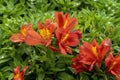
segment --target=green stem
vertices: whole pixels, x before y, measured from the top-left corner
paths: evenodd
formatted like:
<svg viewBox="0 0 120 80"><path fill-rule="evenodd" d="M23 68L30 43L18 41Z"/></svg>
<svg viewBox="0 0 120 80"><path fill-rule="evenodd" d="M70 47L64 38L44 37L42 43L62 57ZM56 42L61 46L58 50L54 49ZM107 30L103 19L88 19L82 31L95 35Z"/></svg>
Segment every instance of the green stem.
<svg viewBox="0 0 120 80"><path fill-rule="evenodd" d="M106 74L104 75L105 79L106 80L108 80L108 78Z"/></svg>

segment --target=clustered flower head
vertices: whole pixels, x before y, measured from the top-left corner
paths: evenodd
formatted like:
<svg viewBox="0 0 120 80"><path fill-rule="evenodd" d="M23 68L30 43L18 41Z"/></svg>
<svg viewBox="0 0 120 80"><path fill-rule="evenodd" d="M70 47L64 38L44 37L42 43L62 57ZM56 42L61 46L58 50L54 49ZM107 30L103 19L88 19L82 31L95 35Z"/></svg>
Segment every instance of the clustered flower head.
<svg viewBox="0 0 120 80"><path fill-rule="evenodd" d="M32 24L24 25L22 25L20 32L20 33L13 34L10 38L11 41L14 42L20 42L20 43L24 42L29 45L44 45L55 51L60 51L63 55L68 54L66 53L72 54L72 51L71 46L77 46L79 44L79 40L82 36L82 34L79 29L77 30L74 29L74 28L77 24L77 20L76 18L72 18L68 15L70 14L64 14L61 12L55 12L54 14L55 20L49 19L47 19L44 23L44 25L41 24L41 22L38 22L38 29L39 33L38 33L32 29ZM54 38L56 38L57 42L56 41L56 46L58 46L58 48L53 47L51 43Z"/></svg>
<svg viewBox="0 0 120 80"><path fill-rule="evenodd" d="M72 18L68 15L70 14L63 14L63 12L55 12L54 14L54 18L56 19L46 19L43 25L41 22L38 22L38 32L37 32L32 28L32 24L30 23L27 25L22 25L19 33L12 34L11 38L9 39L13 42L27 43L25 44L32 46L38 45L42 45L47 47L54 51L59 51L62 55L71 54L72 54L72 47L76 47L80 42L79 41L80 38L82 38L82 34L79 29L74 29L74 28L77 24L78 23L76 18ZM99 44L95 39L90 43L85 41L79 48L79 54L75 57L72 59L72 63L71 66L74 70L75 75L76 74L81 73L87 71L91 71L95 68L96 69L100 69L103 61L105 60L105 64L107 69L106 72L107 72L114 75L117 79L118 80L120 80L120 53L118 56L114 57L110 51L111 47L111 43L110 39L106 38ZM21 73L19 65L18 67L14 69L14 75L13 80L24 80L24 74L28 67L25 67ZM52 42L55 38L56 40L56 42L55 47L52 43Z"/></svg>
<svg viewBox="0 0 120 80"><path fill-rule="evenodd" d="M87 72L87 70L90 71L94 68L92 67L100 68L102 60L104 59L106 53L109 51L110 47L111 44L109 39L107 39L103 40L103 41L100 45L95 41L97 40L93 40L93 42L91 44L87 42L84 42L83 45L82 44L79 48L79 52L80 52L76 57L72 59L72 67L75 68L75 73L77 73L82 72L86 70Z"/></svg>
<svg viewBox="0 0 120 80"><path fill-rule="evenodd" d="M79 48L79 54L75 57L72 59L72 63L71 67L74 69L74 73L76 74L81 73L87 71L91 71L94 69L92 68L99 69L100 69L101 65L103 60L105 60L106 72L111 74L115 76L117 80L120 80L120 54L119 54L115 57L113 56L111 51L110 50L111 44L110 39L104 39L100 45L95 41L97 40L93 40L93 42L92 43L84 42L83 45L82 44ZM109 55L106 57L104 56Z"/></svg>

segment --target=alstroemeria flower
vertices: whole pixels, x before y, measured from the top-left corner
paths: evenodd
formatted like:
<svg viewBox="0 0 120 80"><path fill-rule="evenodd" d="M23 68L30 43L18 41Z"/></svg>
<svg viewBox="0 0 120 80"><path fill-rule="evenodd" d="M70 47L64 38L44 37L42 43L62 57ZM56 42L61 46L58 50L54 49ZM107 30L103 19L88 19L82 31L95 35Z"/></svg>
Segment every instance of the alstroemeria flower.
<svg viewBox="0 0 120 80"><path fill-rule="evenodd" d="M18 66L14 69L14 73L13 80L24 80L24 75L26 71L28 69L28 65L27 67L26 65L22 71L20 71L20 66Z"/></svg>
<svg viewBox="0 0 120 80"><path fill-rule="evenodd" d="M11 41L14 42L21 42L19 43L25 42L26 32L31 29L32 29L31 25L22 25L21 30L20 28L20 33L12 34L12 36L10 38Z"/></svg>
<svg viewBox="0 0 120 80"><path fill-rule="evenodd" d="M51 20L46 20L44 24L44 26L42 26L42 25L39 21L38 24L38 28L40 33L41 39L41 44L46 45L47 46L51 44L52 36L53 36L53 32L54 32L56 27L56 23L55 23Z"/></svg>
<svg viewBox="0 0 120 80"><path fill-rule="evenodd" d="M55 12L54 15L55 19L58 24L58 28L67 30L68 31L72 30L77 24L78 23L76 19L77 18L70 18L69 14L64 14L61 12Z"/></svg>
<svg viewBox="0 0 120 80"><path fill-rule="evenodd" d="M77 46L79 43L79 38L83 37L82 36L82 32L81 34L80 30L73 30L73 28L77 25L77 21L76 18L70 18L69 14L64 14L61 12L55 12L54 15L56 21L58 25L56 32L55 31L56 37L58 42L57 43L59 47L61 53L64 55L68 52L70 54L72 54L72 48L71 50L70 46Z"/></svg>
<svg viewBox="0 0 120 80"><path fill-rule="evenodd" d="M79 43L79 38L83 37L82 36L82 32L81 34L80 30L73 30L73 28L77 25L77 21L76 18L70 18L69 14L64 14L61 12L55 12L54 15L56 21L58 25L56 32L55 31L56 37L58 42L57 43L59 47L61 53L64 55L68 52L70 54L72 54L72 48L71 50L70 46L77 46Z"/></svg>
<svg viewBox="0 0 120 80"><path fill-rule="evenodd" d="M117 80L120 80L120 54L119 54L115 57L114 58L111 52L105 60L106 65L108 73L113 74L115 77L116 75Z"/></svg>
<svg viewBox="0 0 120 80"><path fill-rule="evenodd" d="M11 41L14 42L20 42L20 43L24 42L29 45L34 45L42 43L40 42L40 38L39 34L32 29L32 25L30 24L27 25L22 25L21 30L20 28L20 33L12 34L12 36L10 38Z"/></svg>
<svg viewBox="0 0 120 80"><path fill-rule="evenodd" d="M66 30L62 31L58 28L55 33L56 35L56 37L58 41L57 43L59 47L61 53L64 55L68 52L70 54L72 54L72 48L71 50L70 46L77 46L79 43L79 38L81 38L82 33L78 30L73 31L69 32L65 31Z"/></svg>
<svg viewBox="0 0 120 80"><path fill-rule="evenodd" d="M111 43L109 39L105 39L105 41L104 39L100 45L95 41L97 40L93 40L92 44L88 43L89 42L84 42L82 46L80 46L80 55L82 56L81 61L83 63L90 66L89 69L90 72L92 70L94 65L98 68L100 68L102 60L104 59L105 55L109 50L111 45Z"/></svg>
<svg viewBox="0 0 120 80"><path fill-rule="evenodd" d="M80 54L77 56L81 57L75 60L77 61L73 60L76 58L73 58L72 66L73 65L77 66L75 67L73 67L77 72L76 72L77 74L79 69L79 72L81 72L81 67L78 66L81 65L82 65L82 68L86 68L84 69L91 71L95 65L96 68L100 68L102 61L104 58L106 53L109 51L111 43L109 39L105 39L105 41L104 39L100 45L95 41L97 40L93 40L93 42L91 44L87 42L84 42L83 45L80 46L79 51L80 49ZM80 63L79 65L77 64Z"/></svg>

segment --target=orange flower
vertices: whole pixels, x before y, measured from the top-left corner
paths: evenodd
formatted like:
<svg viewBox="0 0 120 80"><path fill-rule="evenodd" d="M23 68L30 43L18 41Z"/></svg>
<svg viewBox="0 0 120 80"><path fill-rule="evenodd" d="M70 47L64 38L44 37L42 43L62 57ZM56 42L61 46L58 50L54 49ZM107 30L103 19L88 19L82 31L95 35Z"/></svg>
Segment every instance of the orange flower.
<svg viewBox="0 0 120 80"><path fill-rule="evenodd" d="M106 53L109 51L111 43L109 39L105 39L105 41L104 39L100 45L95 41L97 40L93 40L92 44L88 43L89 42L84 42L82 46L80 46L79 51L80 49L80 53L76 58L78 59L73 58L72 63L73 66L74 64L74 67L72 66L75 70L80 72L82 72L78 70L81 70L81 67L78 67L78 66L82 65L82 68L86 68L84 69L87 70L91 71L93 68L95 64L96 69L97 68L100 68L101 64L102 61ZM78 56L81 58L77 58ZM77 71L76 73L78 73Z"/></svg>
<svg viewBox="0 0 120 80"><path fill-rule="evenodd" d="M20 28L20 33L12 34L12 36L10 38L11 41L14 42L20 42L20 43L24 42L29 45L34 45L42 43L40 42L40 38L41 39L38 33L36 32L32 29L32 25L30 24L28 25L22 25L21 30Z"/></svg>
<svg viewBox="0 0 120 80"><path fill-rule="evenodd" d="M77 46L79 43L79 38L83 37L82 36L82 32L81 34L80 30L73 30L73 28L77 25L77 21L76 18L71 18L70 19L69 14L65 14L65 15L61 12L56 12L55 11L54 16L58 25L56 32L55 32L57 40L58 40L57 44L58 44L60 51L64 56L67 52L70 54L72 54L72 48L71 50L70 46Z"/></svg>
<svg viewBox="0 0 120 80"><path fill-rule="evenodd" d="M105 60L105 61L107 68L108 73L110 73L114 75L115 77L116 75L117 80L120 80L120 54L119 54L115 57L114 58L111 52L106 59Z"/></svg>
<svg viewBox="0 0 120 80"><path fill-rule="evenodd" d="M81 38L82 33L78 30L73 31L69 32L65 31L66 30L62 31L59 29L57 29L55 33L56 35L56 37L58 41L57 43L59 47L61 53L64 55L68 52L70 54L72 54L72 48L71 50L70 46L77 46L79 43L79 38Z"/></svg>
<svg viewBox="0 0 120 80"><path fill-rule="evenodd" d="M61 12L55 12L54 15L55 18L57 23L58 23L58 28L62 29L66 29L68 31L72 30L77 24L78 23L76 19L77 18L71 18L70 19L69 14L64 14Z"/></svg>
<svg viewBox="0 0 120 80"><path fill-rule="evenodd" d="M14 70L14 75L13 80L24 80L24 75L28 67L29 66L24 66L26 67L22 70L24 71L20 71L20 66L17 66Z"/></svg>
<svg viewBox="0 0 120 80"><path fill-rule="evenodd" d="M21 30L20 28L20 33L12 34L12 36L10 38L11 41L14 42L20 42L21 43L25 41L26 33L28 30L32 29L31 25L25 26L27 25L22 25Z"/></svg>
<svg viewBox="0 0 120 80"><path fill-rule="evenodd" d="M44 24L44 26L42 26L42 25L39 21L38 24L38 28L40 33L41 39L41 44L46 45L47 46L51 44L52 37L56 27L56 23L55 23L51 20L46 20Z"/></svg>
<svg viewBox="0 0 120 80"><path fill-rule="evenodd" d="M90 66L89 69L90 72L92 70L94 65L96 65L97 68L100 68L101 64L102 61L106 53L109 51L111 43L109 39L105 39L105 41L104 39L100 45L95 41L97 40L93 40L92 44L91 44L87 42L83 42L85 43L81 46L80 47L80 55L82 56L81 61L83 63Z"/></svg>

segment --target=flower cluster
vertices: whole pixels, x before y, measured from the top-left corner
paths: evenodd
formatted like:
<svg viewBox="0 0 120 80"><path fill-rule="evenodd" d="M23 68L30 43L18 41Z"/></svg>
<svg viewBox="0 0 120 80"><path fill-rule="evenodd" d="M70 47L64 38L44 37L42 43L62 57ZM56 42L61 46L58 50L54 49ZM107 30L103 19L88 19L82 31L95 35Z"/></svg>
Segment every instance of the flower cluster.
<svg viewBox="0 0 120 80"><path fill-rule="evenodd" d="M44 45L55 51L60 51L64 56L67 53L72 54L72 51L71 46L77 46L79 43L79 38L83 37L82 36L82 32L81 34L80 30L76 30L73 28L77 25L77 21L76 18L72 18L68 15L70 14L64 14L61 12L55 12L54 14L55 20L49 19L46 20L43 26L40 22L38 22L38 26L39 34L37 32L32 29L32 25L30 24L26 25L22 25L20 32L20 33L13 34L10 38L11 41L14 42L20 42L20 43L24 42L29 45ZM54 38L56 38L57 42L56 41L56 46L58 46L58 48L53 47L51 43Z"/></svg>
<svg viewBox="0 0 120 80"><path fill-rule="evenodd" d="M19 33L12 34L11 38L9 39L13 42L27 43L25 44L32 46L39 45L43 45L49 48L54 51L59 51L61 54L66 55L67 53L72 54L72 48L70 47L74 47L78 45L79 43L79 39L82 38L82 34L79 29L74 29L74 28L77 24L78 23L76 18L72 18L68 15L70 14L64 14L61 12L55 12L54 14L54 18L56 19L49 19L45 20L44 25L40 22L38 22L38 32L36 31L32 28L32 24L30 23L27 25L22 25ZM74 70L75 74L81 73L87 71L91 71L95 68L96 69L100 69L103 61L105 60L105 63L107 70L105 71L116 76L117 80L120 80L120 54L114 58L111 51L111 43L110 39L106 38L108 39L104 39L101 44L98 44L96 40L95 39L90 43L85 41L79 48L79 54L75 57L72 60L72 64L71 66ZM28 66L25 67L21 73L19 65L18 67L14 69L14 75L13 80L24 80L24 74L28 67ZM56 40L56 44L52 44L53 39L54 40Z"/></svg>
<svg viewBox="0 0 120 80"><path fill-rule="evenodd" d="M117 80L120 80L120 54L117 55L119 56L113 57L111 50L110 52L110 50L111 44L110 39L105 39L105 41L104 39L100 45L95 41L97 40L93 40L93 42L92 43L84 42L83 45L82 44L79 48L79 54L77 56L72 59L72 65L71 65L74 70L75 74L81 73L85 71L91 71L94 69L92 68L99 69L100 69L101 65L103 60L105 59L105 64L107 69L106 68L106 72L114 75L115 77L116 75ZM105 57L108 53L108 56L105 58Z"/></svg>
<svg viewBox="0 0 120 80"><path fill-rule="evenodd" d="M100 45L95 41L97 40L93 40L92 44L88 43L89 42L84 42L82 46L81 44L80 48L79 46L80 54L78 54L76 58L73 58L72 63L73 61L72 66L72 67L76 69L76 73L83 72L81 71L87 70L91 71L95 65L96 68L100 68L101 64L102 61L105 56L105 54L109 51L110 47L110 40L109 39L105 39Z"/></svg>

